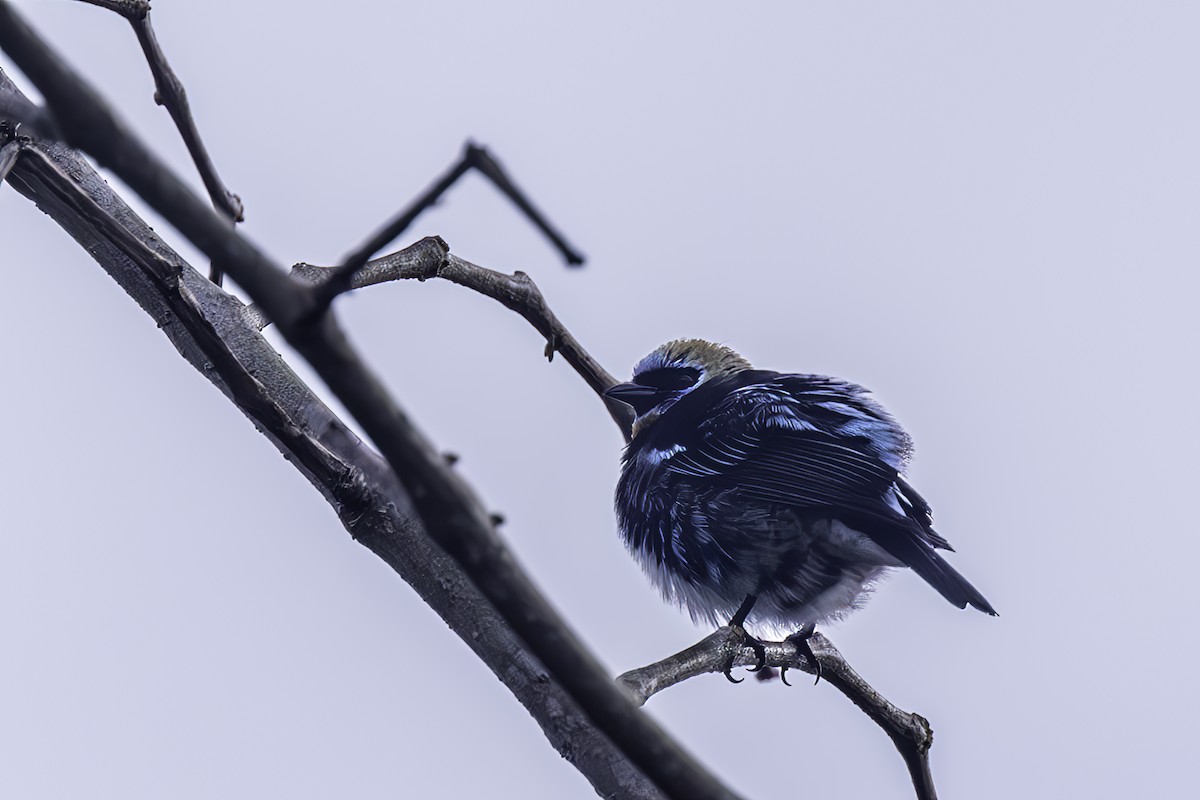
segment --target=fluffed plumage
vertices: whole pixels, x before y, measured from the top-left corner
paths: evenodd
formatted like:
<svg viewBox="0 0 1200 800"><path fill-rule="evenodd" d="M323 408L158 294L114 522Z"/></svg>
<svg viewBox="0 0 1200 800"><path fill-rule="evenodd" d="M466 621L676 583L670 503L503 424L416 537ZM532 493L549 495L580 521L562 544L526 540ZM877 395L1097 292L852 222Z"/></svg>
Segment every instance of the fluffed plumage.
<svg viewBox="0 0 1200 800"><path fill-rule="evenodd" d="M730 619L749 597L754 597L747 621L775 634L835 618L860 605L873 583L892 568L908 566L953 604L996 614L989 602L936 551L952 549L933 529L930 506L902 476L911 453L910 437L862 387L830 377L757 370L729 348L696 339L669 342L636 365L632 382L611 388L607 394L629 404L635 411L634 435L626 450L616 494L617 516L623 539L666 598L686 608L694 619L715 623Z"/></svg>

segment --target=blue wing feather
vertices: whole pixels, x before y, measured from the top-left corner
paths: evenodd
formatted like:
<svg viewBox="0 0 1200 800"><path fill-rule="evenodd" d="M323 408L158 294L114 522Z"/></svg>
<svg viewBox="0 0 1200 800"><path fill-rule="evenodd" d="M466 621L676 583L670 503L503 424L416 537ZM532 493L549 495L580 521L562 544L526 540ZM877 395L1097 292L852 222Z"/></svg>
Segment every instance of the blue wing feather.
<svg viewBox="0 0 1200 800"><path fill-rule="evenodd" d="M785 505L807 513L841 520L908 565L952 603L961 608L969 604L994 615L995 611L976 589L936 553L935 548L950 549L948 542L933 530L930 505L901 477L911 450L910 439L888 413L856 385L822 377L758 372L736 376L727 387L713 386L707 394L723 390L726 395L688 426L688 397L665 415L661 427L667 436L677 430L676 452L665 462L667 470L683 476L701 477L734 488L745 498Z"/></svg>

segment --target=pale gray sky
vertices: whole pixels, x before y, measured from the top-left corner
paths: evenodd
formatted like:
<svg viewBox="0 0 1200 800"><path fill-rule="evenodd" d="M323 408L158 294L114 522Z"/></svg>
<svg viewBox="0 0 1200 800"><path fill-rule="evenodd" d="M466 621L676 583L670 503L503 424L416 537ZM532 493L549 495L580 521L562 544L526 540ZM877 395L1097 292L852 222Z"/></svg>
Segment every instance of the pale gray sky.
<svg viewBox="0 0 1200 800"><path fill-rule="evenodd" d="M408 236L440 233L461 256L495 268L530 272L566 324L617 375L660 342L684 335L723 340L763 367L837 374L872 387L917 439L913 481L934 505L939 529L959 550L951 559L1001 611L998 619L954 609L911 573L893 576L866 608L827 632L861 673L895 702L932 719L935 776L944 797L1161 796L1193 784L1196 638L1190 571L1200 554L1191 513L1200 433L1195 417L1200 108L1199 8L1185 3L659 3L287 3L157 0L154 21L223 175L247 205L246 232L281 261L334 262L442 171L468 136L488 146L591 261L571 272L505 200L472 176ZM0 483L0 796L18 798L590 797L590 788L545 742L527 714L391 571L347 536L316 492L226 400L178 356L152 323L63 232L7 186L0 188L0 232L6 289L0 302L7 438ZM407 408L508 521L505 533L533 576L615 674L678 650L705 633L661 602L617 540L611 509L621 438L585 385L562 363L545 364L536 334L511 313L454 285L381 285L339 303L340 316ZM906 772L885 736L829 686L731 685L712 675L654 697L649 711L746 796L910 797ZM182 173L191 171L127 25L108 11L60 0L28 0L17 5Z"/></svg>

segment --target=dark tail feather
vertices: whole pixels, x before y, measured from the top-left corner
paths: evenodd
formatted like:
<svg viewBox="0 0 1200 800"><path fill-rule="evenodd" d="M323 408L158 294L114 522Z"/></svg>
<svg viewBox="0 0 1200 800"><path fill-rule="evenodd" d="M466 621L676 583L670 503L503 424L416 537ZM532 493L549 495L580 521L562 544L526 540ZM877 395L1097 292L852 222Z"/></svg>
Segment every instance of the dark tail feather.
<svg viewBox="0 0 1200 800"><path fill-rule="evenodd" d="M949 601L961 609L969 605L990 615L998 616L997 612L978 590L935 551L922 544L917 544L915 549L924 551L921 555L909 562L914 571L936 589Z"/></svg>
<svg viewBox="0 0 1200 800"><path fill-rule="evenodd" d="M904 562L951 603L960 608L964 608L968 605L994 616L998 615L992 606L973 585L938 554L931 546L920 539L913 530L889 526L886 531L880 530L871 531L868 535L890 553Z"/></svg>

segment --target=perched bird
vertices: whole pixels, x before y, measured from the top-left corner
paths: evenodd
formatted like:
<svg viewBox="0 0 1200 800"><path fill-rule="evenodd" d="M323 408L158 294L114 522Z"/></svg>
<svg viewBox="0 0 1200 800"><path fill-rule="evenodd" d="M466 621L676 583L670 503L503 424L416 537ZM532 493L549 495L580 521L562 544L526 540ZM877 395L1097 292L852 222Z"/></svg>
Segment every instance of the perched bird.
<svg viewBox="0 0 1200 800"><path fill-rule="evenodd" d="M811 634L814 624L838 618L861 605L873 584L891 568L910 567L955 606L996 613L986 599L936 552L953 549L932 527L931 507L902 476L913 448L908 434L862 387L830 377L757 370L729 347L687 338L662 345L635 365L632 381L612 387L605 394L629 405L635 413L632 438L625 452L614 503L623 540L667 599L687 609L695 621L750 623L763 632Z"/></svg>

